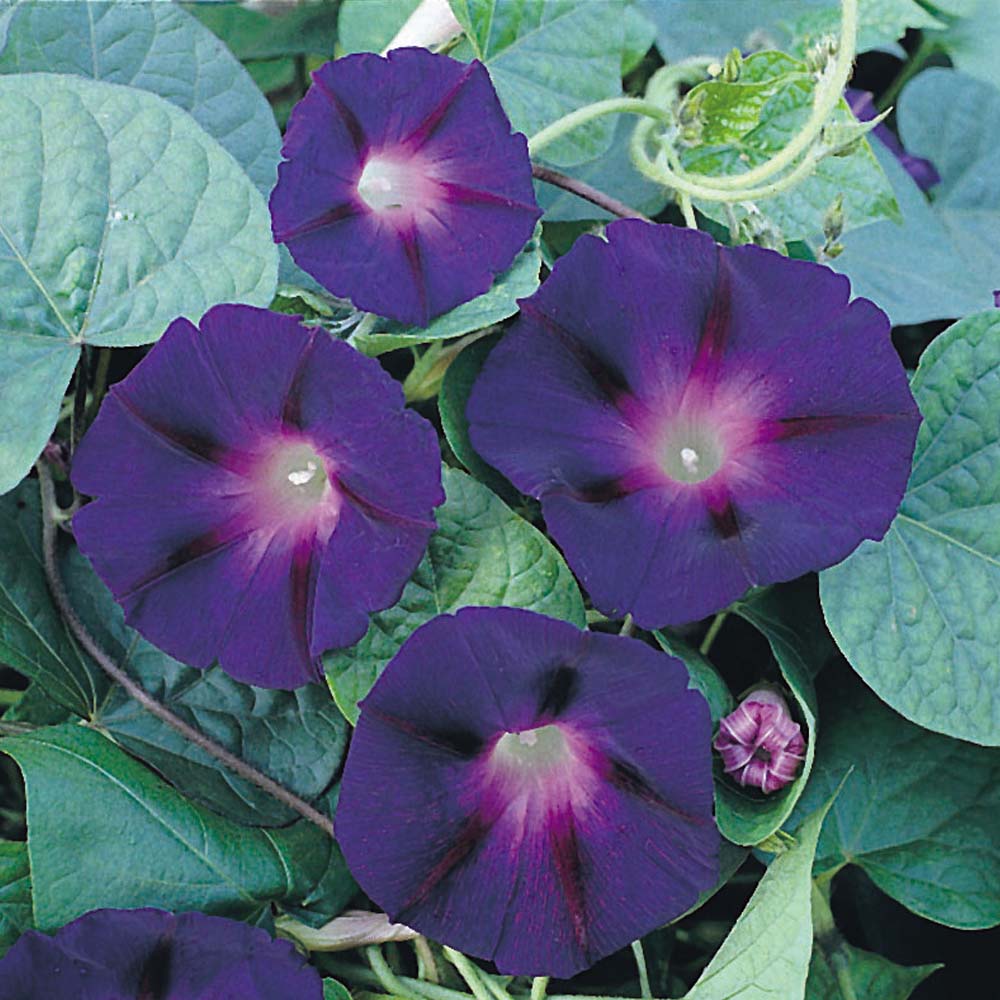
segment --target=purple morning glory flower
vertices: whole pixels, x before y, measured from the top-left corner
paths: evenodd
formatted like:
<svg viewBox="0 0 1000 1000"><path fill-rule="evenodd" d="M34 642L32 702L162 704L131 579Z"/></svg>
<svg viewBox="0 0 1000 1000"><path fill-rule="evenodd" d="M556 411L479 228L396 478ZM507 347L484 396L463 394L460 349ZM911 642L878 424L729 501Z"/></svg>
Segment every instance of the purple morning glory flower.
<svg viewBox="0 0 1000 1000"><path fill-rule="evenodd" d="M485 68L477 61L466 64L415 47L392 50L385 58L365 52L328 63L313 74L313 85L291 114L276 186L270 201L275 239L287 244L295 261L334 294L351 299L357 307L422 327L436 316L489 290L495 275L509 267L530 236L541 213L535 200L525 137L512 131Z"/></svg>
<svg viewBox="0 0 1000 1000"><path fill-rule="evenodd" d="M871 131L896 158L921 189L926 192L941 182L941 177L931 160L908 153L895 133L882 122ZM855 89L847 89L844 95L852 112L859 121L864 122L874 119L879 113L874 102L874 96L871 92Z"/></svg>
<svg viewBox="0 0 1000 1000"><path fill-rule="evenodd" d="M743 699L735 711L721 720L719 732L712 745L721 755L725 773L732 775L741 786L756 788L765 793L777 791L795 779L805 758L806 744L799 725L792 717L784 697L769 688L762 688L752 692Z"/></svg>
<svg viewBox="0 0 1000 1000"><path fill-rule="evenodd" d="M535 295L520 302L521 317L489 356L467 404L472 443L482 456L526 493L541 499L547 526L599 609L613 615L629 611L642 627L694 621L734 601L750 586L782 581L841 561L865 538L882 538L902 499L920 418L882 312L866 299L849 300L849 281L827 268L751 246L721 248L705 233L627 220L608 225L605 240L582 236Z"/></svg>
<svg viewBox="0 0 1000 1000"><path fill-rule="evenodd" d="M73 524L79 545L126 612L126 620L157 646L184 662L203 669L215 660L236 679L266 687L293 688L320 678L318 655L326 649L354 644L366 632L369 612L392 606L419 560L434 529L433 507L443 502L438 444L431 424L405 407L400 387L373 361L317 328L302 327L297 319L246 306L223 305L206 312L199 328L179 318L125 380L113 386L73 459L72 479L79 491L98 498L76 514Z"/></svg>
<svg viewBox="0 0 1000 1000"><path fill-rule="evenodd" d="M231 1000L322 1000L320 976L288 942L273 940L263 931L229 919L192 912L176 915L156 909L121 910L103 909L87 913L50 936L34 931L25 932L0 962L0 1000Z"/></svg>
<svg viewBox="0 0 1000 1000"><path fill-rule="evenodd" d="M712 817L711 722L705 698L689 688L682 663L633 639L581 631L564 622L512 608L471 608L431 620L408 639L365 699L345 769L337 816L337 835L351 870L368 895L395 920L469 954L495 961L502 973L570 976L686 911L716 880L719 837Z"/></svg>

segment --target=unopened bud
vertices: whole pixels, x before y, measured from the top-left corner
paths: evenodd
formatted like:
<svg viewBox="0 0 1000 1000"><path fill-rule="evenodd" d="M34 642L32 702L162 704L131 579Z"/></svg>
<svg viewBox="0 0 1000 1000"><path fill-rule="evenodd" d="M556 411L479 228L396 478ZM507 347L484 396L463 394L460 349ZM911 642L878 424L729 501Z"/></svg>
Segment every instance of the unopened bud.
<svg viewBox="0 0 1000 1000"><path fill-rule="evenodd" d="M823 232L828 244L832 244L839 239L843 232L845 219L842 194L839 193L824 215L823 224Z"/></svg>
<svg viewBox="0 0 1000 1000"><path fill-rule="evenodd" d="M742 54L738 48L733 48L727 55L724 60L721 72L721 78L724 82L733 83L738 81L742 72L743 60Z"/></svg>
<svg viewBox="0 0 1000 1000"><path fill-rule="evenodd" d="M786 701L780 694L768 688L761 688L748 694L735 711L722 720L713 746L721 755L725 773L732 775L740 785L771 793L784 787L796 777L805 755L806 744L799 725L792 718Z"/></svg>
<svg viewBox="0 0 1000 1000"><path fill-rule="evenodd" d="M834 37L828 36L820 39L808 48L806 53L805 60L808 71L815 74L822 74L835 58L838 48L838 42Z"/></svg>

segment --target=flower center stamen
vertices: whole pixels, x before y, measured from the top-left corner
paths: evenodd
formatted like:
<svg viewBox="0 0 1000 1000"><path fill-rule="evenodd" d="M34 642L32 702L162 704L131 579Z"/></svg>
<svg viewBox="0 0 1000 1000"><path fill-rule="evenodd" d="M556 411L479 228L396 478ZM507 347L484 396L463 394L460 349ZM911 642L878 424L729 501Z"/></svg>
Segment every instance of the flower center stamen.
<svg viewBox="0 0 1000 1000"><path fill-rule="evenodd" d="M660 466L664 473L675 481L691 484L703 482L718 472L724 463L726 455L720 436L702 422L689 419L681 419L674 424L666 435L660 453Z"/></svg>
<svg viewBox="0 0 1000 1000"><path fill-rule="evenodd" d="M379 157L373 157L365 164L357 185L358 194L368 207L377 212L390 210L413 209L420 200L425 191L427 182L413 163L395 161Z"/></svg>
<svg viewBox="0 0 1000 1000"><path fill-rule="evenodd" d="M512 810L508 815L532 823L544 822L545 817L571 810L584 810L591 801L599 782L599 757L580 732L562 723L549 723L526 729L505 732L497 739L484 763L488 799Z"/></svg>
<svg viewBox="0 0 1000 1000"><path fill-rule="evenodd" d="M553 723L536 728L517 732L507 732L498 740L493 752L495 761L502 766L519 769L522 773L534 770L550 768L565 761L569 755L569 749L566 738L558 726Z"/></svg>
<svg viewBox="0 0 1000 1000"><path fill-rule="evenodd" d="M307 503L321 501L330 487L326 468L322 459L310 444L301 442L282 449L276 457L275 466L272 474L275 487L291 501Z"/></svg>

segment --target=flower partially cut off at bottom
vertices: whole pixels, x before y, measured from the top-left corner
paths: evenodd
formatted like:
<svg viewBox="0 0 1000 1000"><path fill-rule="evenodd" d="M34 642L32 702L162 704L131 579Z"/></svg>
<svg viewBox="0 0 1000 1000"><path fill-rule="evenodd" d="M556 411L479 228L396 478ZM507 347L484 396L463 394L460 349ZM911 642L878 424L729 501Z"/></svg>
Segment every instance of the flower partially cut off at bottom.
<svg viewBox="0 0 1000 1000"><path fill-rule="evenodd" d="M288 942L274 940L262 930L228 919L193 912L176 915L149 908L134 910L100 909L87 913L50 936L27 930L0 962L0 1000L222 1000L231 996L246 1000L322 1000L321 977Z"/></svg>
<svg viewBox="0 0 1000 1000"><path fill-rule="evenodd" d="M713 747L721 754L725 773L733 776L741 786L756 788L765 793L777 792L796 778L805 756L806 743L798 723L793 720L785 699L771 689L763 688L748 694L734 712L722 719Z"/></svg>
<svg viewBox="0 0 1000 1000"><path fill-rule="evenodd" d="M709 709L680 662L633 639L580 631L570 624L513 608L466 608L427 623L407 640L365 699L345 769L336 820L337 837L352 872L365 892L395 920L461 952L494 961L502 973L569 977L685 912L717 880L719 835L713 820Z"/></svg>

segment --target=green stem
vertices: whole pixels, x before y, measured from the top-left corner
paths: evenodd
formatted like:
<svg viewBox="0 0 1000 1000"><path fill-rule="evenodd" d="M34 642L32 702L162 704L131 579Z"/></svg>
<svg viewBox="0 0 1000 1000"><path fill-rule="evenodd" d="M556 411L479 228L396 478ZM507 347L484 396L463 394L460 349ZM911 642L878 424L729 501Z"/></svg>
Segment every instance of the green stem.
<svg viewBox="0 0 1000 1000"><path fill-rule="evenodd" d="M619 632L620 635L625 636L631 636L634 631L634 620L631 613L627 613Z"/></svg>
<svg viewBox="0 0 1000 1000"><path fill-rule="evenodd" d="M373 972L377 978L379 985L395 996L407 999L410 995L405 984L396 975L386 961L380 949L376 944L365 948L364 952Z"/></svg>
<svg viewBox="0 0 1000 1000"><path fill-rule="evenodd" d="M694 212L691 197L684 193L679 193L677 200L687 227L696 230L698 229L697 219Z"/></svg>
<svg viewBox="0 0 1000 1000"><path fill-rule="evenodd" d="M511 1000L510 996L494 982L488 987L480 973L479 969L462 953L445 946L443 952L446 958L453 964L468 986L476 1000L491 1000L495 997L499 1000Z"/></svg>
<svg viewBox="0 0 1000 1000"><path fill-rule="evenodd" d="M415 997L424 997L428 1000L470 1000L469 994L404 976L394 976L390 968L390 974L407 992L401 995L411 1000ZM326 957L323 968L342 980L357 984L384 987L383 981L373 970L358 964Z"/></svg>
<svg viewBox="0 0 1000 1000"><path fill-rule="evenodd" d="M0 717L0 736L14 736L21 735L32 732L41 727L32 724L15 722L6 722Z"/></svg>
<svg viewBox="0 0 1000 1000"><path fill-rule="evenodd" d="M23 690L4 689L0 688L0 708L12 707L18 703L24 694Z"/></svg>
<svg viewBox="0 0 1000 1000"><path fill-rule="evenodd" d="M88 364L87 347L82 347L76 370L76 377L70 427L70 455L74 453L77 445L82 436L85 418L88 387Z"/></svg>
<svg viewBox="0 0 1000 1000"><path fill-rule="evenodd" d="M707 656L725 621L728 615L728 610L723 610L715 615L703 640L699 648L699 653L704 656Z"/></svg>
<svg viewBox="0 0 1000 1000"><path fill-rule="evenodd" d="M805 156L790 172L774 181L757 187L727 191L717 190L688 180L677 164L672 165L668 162L671 158L668 147L662 147L655 161L649 157L644 146L650 130L643 127L648 123L642 123L636 130L632 140L632 158L638 170L656 182L675 189L679 194L707 201L727 203L764 200L774 196L796 185L814 170L821 157L816 155ZM695 175L701 177L708 175Z"/></svg>
<svg viewBox="0 0 1000 1000"><path fill-rule="evenodd" d="M426 937L419 935L413 940L413 946L416 954L418 969L418 978L436 984L440 982L438 967L432 950Z"/></svg>
<svg viewBox="0 0 1000 1000"><path fill-rule="evenodd" d="M835 924L828 898L829 886L819 886L814 880L811 892L811 904L814 939L820 952L837 982L838 988L843 1000L858 1000L850 970L850 962L845 947L846 943Z"/></svg>
<svg viewBox="0 0 1000 1000"><path fill-rule="evenodd" d="M883 111L894 105L906 84L923 69L927 62L940 48L940 44L937 39L925 34L917 48L907 61L885 92L878 100L876 105L879 111Z"/></svg>
<svg viewBox="0 0 1000 1000"><path fill-rule="evenodd" d="M652 994L646 961L641 940L636 940L631 945L637 968L640 987L640 994L643 1000L652 1000Z"/></svg>
<svg viewBox="0 0 1000 1000"><path fill-rule="evenodd" d="M97 352L97 362L95 370L93 387L91 400L87 415L90 422L95 418L106 391L107 385L107 379L112 353L112 348L100 348Z"/></svg>
<svg viewBox="0 0 1000 1000"><path fill-rule="evenodd" d="M620 113L631 113L646 116L668 124L672 123L672 116L669 112L642 98L620 97L592 103L576 110L555 121L528 139L529 156L534 159L542 149L559 139L573 130L599 117Z"/></svg>
<svg viewBox="0 0 1000 1000"><path fill-rule="evenodd" d="M379 318L377 314L373 313L365 313L354 329L346 339L351 346L357 347L357 341L363 337L367 336L375 326Z"/></svg>
<svg viewBox="0 0 1000 1000"><path fill-rule="evenodd" d="M533 979L531 989L530 1000L545 1000L547 989L551 977L543 976L538 976Z"/></svg>

